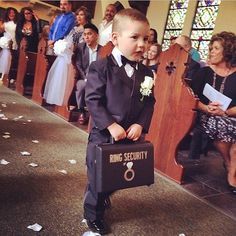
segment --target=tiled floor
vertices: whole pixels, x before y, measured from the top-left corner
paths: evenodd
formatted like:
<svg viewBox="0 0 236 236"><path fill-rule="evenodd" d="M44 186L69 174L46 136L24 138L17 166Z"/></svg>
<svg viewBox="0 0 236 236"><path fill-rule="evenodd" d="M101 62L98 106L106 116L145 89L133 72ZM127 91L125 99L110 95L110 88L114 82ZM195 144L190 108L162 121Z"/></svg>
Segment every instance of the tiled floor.
<svg viewBox="0 0 236 236"><path fill-rule="evenodd" d="M187 156L187 152L181 152L181 156L179 158L179 162L185 166L186 170L185 172L184 183L182 187L193 194L197 197L210 204L222 211L226 214L235 219L236 219L236 196L232 194L229 190L227 186L226 173L224 168L222 159L218 152L214 150L208 152L207 156L201 155L200 161L196 162L188 160Z"/></svg>
<svg viewBox="0 0 236 236"><path fill-rule="evenodd" d="M178 159L177 161L181 163L185 168L184 184L182 186L183 188L191 193L197 197L210 204L214 207L218 209L236 220L236 196L231 193L230 192L227 187L226 177L226 173L224 168L222 159L218 152L213 149L208 152L207 156L202 155L199 161L195 162L189 161L188 156L188 151L183 151L179 152ZM87 132L87 125L79 125L75 120L72 124L81 129ZM76 121L76 115L80 115L75 112L74 116ZM47 109L46 109L50 110L50 106Z"/></svg>

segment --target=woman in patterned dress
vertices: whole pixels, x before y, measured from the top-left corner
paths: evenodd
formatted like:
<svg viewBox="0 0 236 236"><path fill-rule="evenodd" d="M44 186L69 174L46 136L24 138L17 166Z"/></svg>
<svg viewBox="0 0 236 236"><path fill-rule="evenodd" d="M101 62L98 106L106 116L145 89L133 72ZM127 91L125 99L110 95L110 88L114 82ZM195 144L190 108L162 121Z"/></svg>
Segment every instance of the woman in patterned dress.
<svg viewBox="0 0 236 236"><path fill-rule="evenodd" d="M27 51L33 52L37 52L38 48L39 36L39 34L41 30L39 24L39 20L37 16L33 11L32 9L28 7L25 7L21 9L18 22L17 21L16 32L16 40L19 48L22 38L25 38L27 42Z"/></svg>
<svg viewBox="0 0 236 236"><path fill-rule="evenodd" d="M224 164L227 171L227 178L229 187L232 193L236 195L236 34L229 32L221 32L213 36L210 42L210 47L209 60L210 66L202 68L197 72L193 79L193 90L198 96L200 100L198 104L200 128L213 140L216 147L224 159ZM203 94L203 90L206 84L208 84L232 100L227 108L222 108L222 101L209 101Z"/></svg>

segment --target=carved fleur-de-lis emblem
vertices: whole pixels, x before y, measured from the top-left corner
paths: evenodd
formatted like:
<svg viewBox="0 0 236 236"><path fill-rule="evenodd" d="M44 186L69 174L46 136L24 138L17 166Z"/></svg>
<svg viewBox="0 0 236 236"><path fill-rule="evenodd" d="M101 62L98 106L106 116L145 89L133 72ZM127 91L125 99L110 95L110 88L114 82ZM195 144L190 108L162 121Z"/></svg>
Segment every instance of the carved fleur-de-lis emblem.
<svg viewBox="0 0 236 236"><path fill-rule="evenodd" d="M169 75L170 75L175 71L176 67L174 64L175 63L171 61L169 64L169 65L166 66L166 71L168 74Z"/></svg>

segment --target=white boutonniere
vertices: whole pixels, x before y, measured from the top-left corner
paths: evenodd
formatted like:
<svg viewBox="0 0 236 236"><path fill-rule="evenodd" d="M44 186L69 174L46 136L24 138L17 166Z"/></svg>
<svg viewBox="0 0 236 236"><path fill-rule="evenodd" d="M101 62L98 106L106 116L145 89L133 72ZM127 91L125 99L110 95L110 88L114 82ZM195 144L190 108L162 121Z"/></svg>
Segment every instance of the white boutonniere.
<svg viewBox="0 0 236 236"><path fill-rule="evenodd" d="M152 92L152 88L154 84L154 81L152 77L146 76L145 75L144 81L141 83L140 92L142 95L141 101L143 101L145 95L146 96L150 96L150 95Z"/></svg>

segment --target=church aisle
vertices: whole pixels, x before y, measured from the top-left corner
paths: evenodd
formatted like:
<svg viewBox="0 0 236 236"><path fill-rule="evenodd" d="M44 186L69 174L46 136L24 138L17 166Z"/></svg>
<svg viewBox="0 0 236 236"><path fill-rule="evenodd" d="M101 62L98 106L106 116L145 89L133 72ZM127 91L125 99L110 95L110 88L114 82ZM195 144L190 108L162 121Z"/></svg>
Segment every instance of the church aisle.
<svg viewBox="0 0 236 236"><path fill-rule="evenodd" d="M0 164L0 235L9 236L36 235L32 230L27 229L27 226L37 223L44 227L37 235L48 236L80 236L88 229L81 223L83 213L82 209L84 188L86 184L85 154L87 138L87 133L70 124L24 97L5 87L0 85L0 161L5 164ZM119 191L112 197L112 209L107 212L107 219L113 232L109 235L122 236L160 236L172 236L182 234L191 235L233 235L236 227L236 221L185 191L182 187L156 174L155 179L155 184L149 187L141 187ZM21 151L28 151L31 156L22 156ZM33 168L30 163L38 164ZM4 162L3 159L9 163Z"/></svg>

